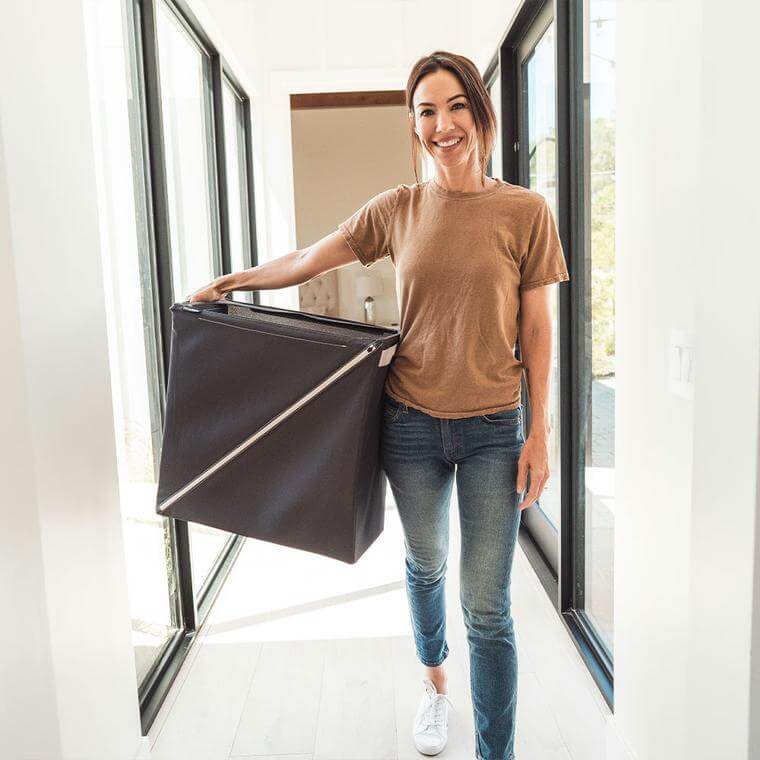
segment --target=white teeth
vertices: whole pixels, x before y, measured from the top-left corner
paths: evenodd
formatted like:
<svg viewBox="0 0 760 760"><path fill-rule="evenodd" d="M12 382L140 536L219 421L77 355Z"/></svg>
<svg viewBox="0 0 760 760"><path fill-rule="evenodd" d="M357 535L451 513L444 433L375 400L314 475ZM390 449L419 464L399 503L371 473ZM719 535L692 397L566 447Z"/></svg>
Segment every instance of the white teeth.
<svg viewBox="0 0 760 760"><path fill-rule="evenodd" d="M455 144L459 142L463 138L459 138L457 139L445 142L437 142L436 144L441 147L447 147Z"/></svg>

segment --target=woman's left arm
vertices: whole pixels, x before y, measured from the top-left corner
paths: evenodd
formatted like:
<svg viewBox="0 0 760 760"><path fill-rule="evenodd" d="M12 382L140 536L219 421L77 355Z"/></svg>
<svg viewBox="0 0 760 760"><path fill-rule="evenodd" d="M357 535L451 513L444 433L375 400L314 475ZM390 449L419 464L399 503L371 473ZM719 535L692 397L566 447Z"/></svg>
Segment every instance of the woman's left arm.
<svg viewBox="0 0 760 760"><path fill-rule="evenodd" d="M519 460L516 488L521 493L527 488L527 475L530 470L530 490L519 507L524 510L539 498L550 475L548 447L551 432L548 403L551 379L552 339L551 302L556 296L556 283L528 289L520 293L519 337L522 363L526 374L531 412L531 427Z"/></svg>

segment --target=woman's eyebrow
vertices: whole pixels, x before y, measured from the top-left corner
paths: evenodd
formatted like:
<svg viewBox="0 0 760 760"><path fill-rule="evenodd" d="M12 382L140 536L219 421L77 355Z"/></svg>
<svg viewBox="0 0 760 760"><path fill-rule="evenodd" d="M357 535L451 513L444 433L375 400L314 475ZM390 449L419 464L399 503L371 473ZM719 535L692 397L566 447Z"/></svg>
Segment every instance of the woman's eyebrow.
<svg viewBox="0 0 760 760"><path fill-rule="evenodd" d="M449 98L448 98L446 102L449 102L459 97L465 97L466 99L466 95L460 93ZM434 106L435 104L427 102L420 102L422 103L418 103L417 107L424 106Z"/></svg>

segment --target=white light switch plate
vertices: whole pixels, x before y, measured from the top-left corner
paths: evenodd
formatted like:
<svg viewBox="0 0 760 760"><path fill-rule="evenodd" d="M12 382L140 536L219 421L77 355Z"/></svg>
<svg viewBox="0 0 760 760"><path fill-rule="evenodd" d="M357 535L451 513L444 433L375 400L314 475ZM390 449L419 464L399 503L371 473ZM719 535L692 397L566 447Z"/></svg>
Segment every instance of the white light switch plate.
<svg viewBox="0 0 760 760"><path fill-rule="evenodd" d="M676 330L671 330L669 357L669 386L672 394L688 399L693 399L694 395L695 361L694 333Z"/></svg>

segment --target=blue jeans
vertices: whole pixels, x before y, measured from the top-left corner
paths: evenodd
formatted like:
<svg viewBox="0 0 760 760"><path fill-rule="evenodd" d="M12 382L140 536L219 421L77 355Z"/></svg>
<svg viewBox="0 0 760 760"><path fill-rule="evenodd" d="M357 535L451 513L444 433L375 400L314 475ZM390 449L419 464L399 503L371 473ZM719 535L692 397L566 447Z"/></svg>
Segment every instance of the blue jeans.
<svg viewBox="0 0 760 760"><path fill-rule="evenodd" d="M395 499L405 538L406 586L417 656L425 666L438 666L449 654L446 633L444 586L449 542L449 501L456 476L461 536L460 597L468 641L477 756L479 760L513 760L517 695L517 655L510 599L510 577L520 520L516 487L518 460L524 445L522 406L512 410L457 419L436 418L383 394L382 465Z"/></svg>

